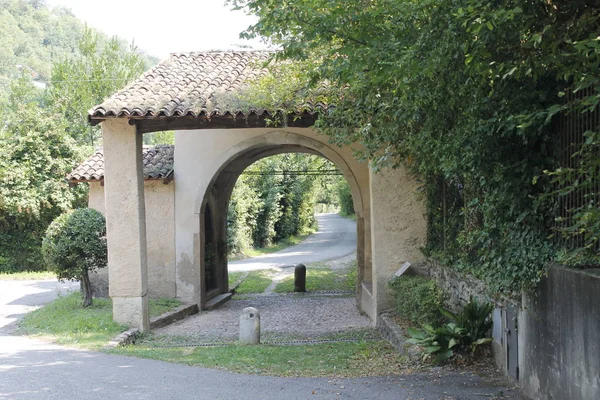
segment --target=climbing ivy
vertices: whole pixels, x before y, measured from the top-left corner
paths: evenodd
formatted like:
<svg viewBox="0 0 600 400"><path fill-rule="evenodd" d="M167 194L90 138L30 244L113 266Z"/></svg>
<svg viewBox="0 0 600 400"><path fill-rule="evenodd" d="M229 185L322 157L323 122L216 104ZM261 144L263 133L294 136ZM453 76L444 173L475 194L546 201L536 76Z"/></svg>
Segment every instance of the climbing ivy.
<svg viewBox="0 0 600 400"><path fill-rule="evenodd" d="M598 187L599 176L597 127L585 135L576 167L565 169L557 164L556 134L552 124L559 114L595 112L600 98L598 21L600 6L588 1L543 0L518 1L448 0L234 0L229 3L258 16L258 21L242 35L250 37L264 35L282 48L275 60L293 60L307 67L291 76L274 71L280 81L296 83L299 102L322 89L324 82L329 90L324 100L336 106L321 114L316 126L338 145L356 145L358 157L370 160L374 168L404 164L423 177L429 197L430 240L427 253L462 271L468 272L484 280L493 292L511 295L536 286L550 260L556 259L576 264L582 259L587 263L598 263L598 228L600 224L596 193L591 189L584 203L571 209L572 223L560 232L553 231L557 198L583 186ZM558 248L551 234L584 235L587 243L583 249ZM566 102L563 96L566 90L589 90L578 102ZM439 195L434 188L448 187L456 200L448 204L450 194ZM264 106L275 105L278 99L270 99ZM296 78L304 70L304 80ZM557 249L564 256L557 259Z"/></svg>

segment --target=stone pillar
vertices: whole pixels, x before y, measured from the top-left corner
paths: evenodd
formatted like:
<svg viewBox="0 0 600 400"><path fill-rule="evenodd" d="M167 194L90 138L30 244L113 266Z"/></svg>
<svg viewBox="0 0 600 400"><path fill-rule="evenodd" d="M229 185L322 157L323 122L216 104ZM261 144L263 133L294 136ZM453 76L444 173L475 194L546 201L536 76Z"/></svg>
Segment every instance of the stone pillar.
<svg viewBox="0 0 600 400"><path fill-rule="evenodd" d="M247 307L242 310L240 317L239 330L239 344L244 345L256 345L260 344L260 316L259 311L255 308L251 307Z"/></svg>
<svg viewBox="0 0 600 400"><path fill-rule="evenodd" d="M387 285L391 276L407 261L414 263L425 258L420 249L425 245L427 228L425 214L425 200L418 192L419 184L414 176L410 175L402 165L396 169L384 169L376 173L371 171L370 176L371 214L372 278L372 287L374 303L374 310L375 323L379 317L379 314L391 306L390 296L387 290Z"/></svg>
<svg viewBox="0 0 600 400"><path fill-rule="evenodd" d="M142 135L137 134L135 126L128 125L128 119L107 119L102 124L105 170L105 198L107 229L109 281L109 294L113 301L113 318L116 322L145 331L149 329L148 301L146 232L142 158Z"/></svg>
<svg viewBox="0 0 600 400"><path fill-rule="evenodd" d="M294 292L306 292L306 266L303 264L299 264L295 266L294 277Z"/></svg>

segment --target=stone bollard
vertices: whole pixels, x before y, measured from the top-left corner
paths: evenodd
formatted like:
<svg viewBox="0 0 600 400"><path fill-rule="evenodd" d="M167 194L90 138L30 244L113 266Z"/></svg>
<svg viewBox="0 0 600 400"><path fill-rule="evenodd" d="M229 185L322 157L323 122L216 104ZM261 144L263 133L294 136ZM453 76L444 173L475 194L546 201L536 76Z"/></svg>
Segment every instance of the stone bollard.
<svg viewBox="0 0 600 400"><path fill-rule="evenodd" d="M256 345L260 343L260 315L257 309L252 307L245 307L240 315L239 334L239 343L242 345Z"/></svg>
<svg viewBox="0 0 600 400"><path fill-rule="evenodd" d="M306 266L302 264L298 264L295 268L294 275L294 292L306 292Z"/></svg>

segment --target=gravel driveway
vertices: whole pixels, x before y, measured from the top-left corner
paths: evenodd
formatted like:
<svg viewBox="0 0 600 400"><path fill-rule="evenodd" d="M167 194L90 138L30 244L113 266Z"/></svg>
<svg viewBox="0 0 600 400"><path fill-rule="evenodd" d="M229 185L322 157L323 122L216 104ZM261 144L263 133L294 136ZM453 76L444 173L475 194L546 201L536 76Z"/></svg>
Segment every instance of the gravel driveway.
<svg viewBox="0 0 600 400"><path fill-rule="evenodd" d="M361 330L372 327L371 321L357 310L355 297L344 297L337 295L313 294L291 294L285 295L274 294L266 296L255 296L245 299L229 301L215 310L205 311L166 327L155 330L154 333L161 335L180 336L186 336L200 342L227 342L237 340L240 314L245 307L254 307L258 309L261 317L261 339L266 340L286 340L292 339L306 340L349 331Z"/></svg>

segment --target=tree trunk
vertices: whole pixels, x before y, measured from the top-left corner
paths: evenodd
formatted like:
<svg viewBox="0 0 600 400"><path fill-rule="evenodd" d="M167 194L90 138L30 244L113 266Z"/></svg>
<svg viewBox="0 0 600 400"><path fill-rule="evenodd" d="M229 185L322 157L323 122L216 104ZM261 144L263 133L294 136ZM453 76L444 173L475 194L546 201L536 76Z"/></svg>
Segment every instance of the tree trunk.
<svg viewBox="0 0 600 400"><path fill-rule="evenodd" d="M84 308L88 307L92 305L92 289L90 281L88 272L86 270L81 277L81 287L83 298L83 306Z"/></svg>

